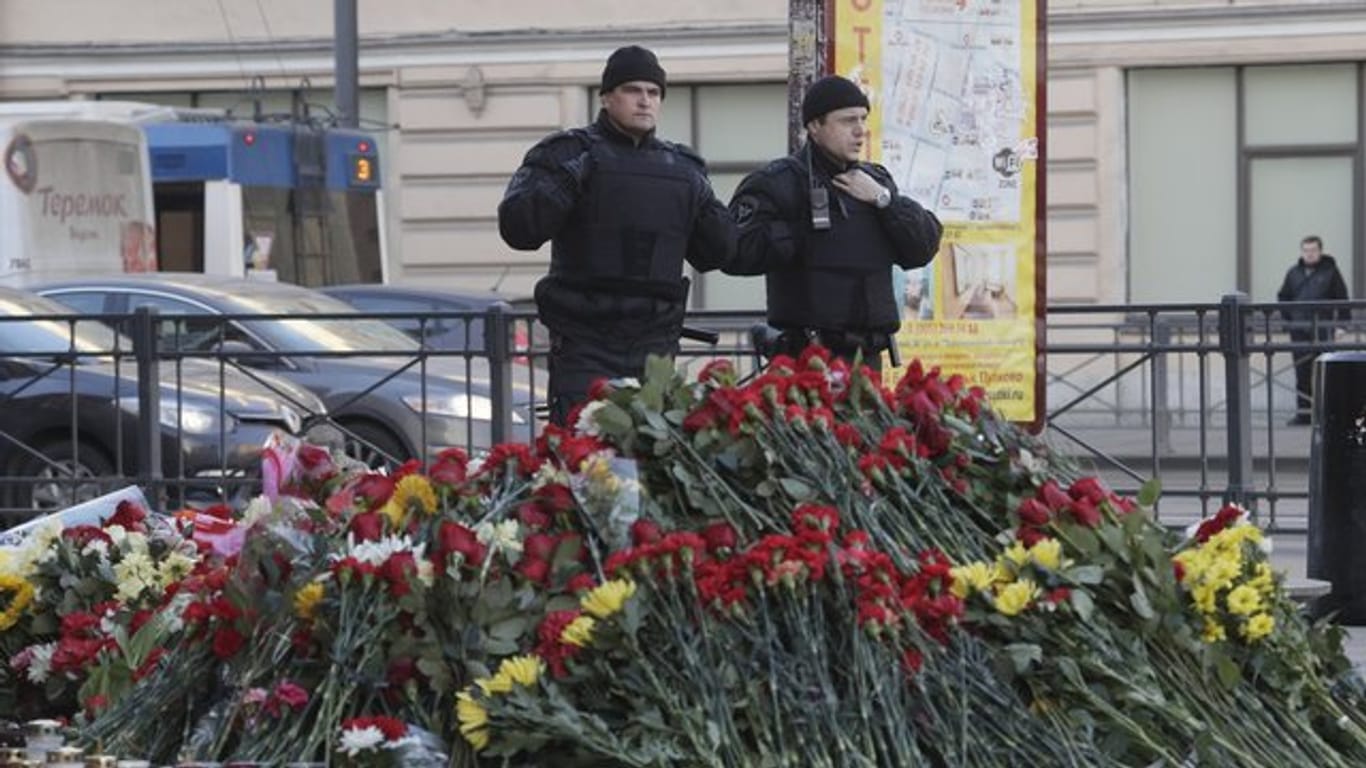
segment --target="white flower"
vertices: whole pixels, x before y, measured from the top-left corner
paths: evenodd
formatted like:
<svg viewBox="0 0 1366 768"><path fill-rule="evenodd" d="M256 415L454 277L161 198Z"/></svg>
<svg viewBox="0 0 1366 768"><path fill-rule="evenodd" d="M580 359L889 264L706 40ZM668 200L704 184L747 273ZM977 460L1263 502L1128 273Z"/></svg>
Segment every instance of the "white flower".
<svg viewBox="0 0 1366 768"><path fill-rule="evenodd" d="M115 524L107 526L104 530L106 534L111 540L116 547L121 547L128 534L127 530L123 526Z"/></svg>
<svg viewBox="0 0 1366 768"><path fill-rule="evenodd" d="M184 627L183 615L185 610L193 600L193 593L183 591L178 593L158 615L165 617L167 631L172 634L179 633Z"/></svg>
<svg viewBox="0 0 1366 768"><path fill-rule="evenodd" d="M343 730L341 737L340 751L354 758L359 752L375 750L384 741L384 735L377 726L368 726L360 729L355 728Z"/></svg>
<svg viewBox="0 0 1366 768"><path fill-rule="evenodd" d="M504 557L510 562L517 562L523 549L518 522L512 519L508 519L497 523L483 522L476 526L475 531L478 540L488 546L493 550L502 552Z"/></svg>
<svg viewBox="0 0 1366 768"><path fill-rule="evenodd" d="M184 579L193 570L196 560L179 551L170 551L160 565L157 576L157 582L162 589L174 582Z"/></svg>
<svg viewBox="0 0 1366 768"><path fill-rule="evenodd" d="M542 462L532 480L532 488L539 489L549 485L561 484L568 485L570 478L569 473L551 462Z"/></svg>
<svg viewBox="0 0 1366 768"><path fill-rule="evenodd" d="M243 513L241 523L244 526L249 526L261 519L267 517L272 513L273 509L271 501L263 495L254 498L250 501Z"/></svg>
<svg viewBox="0 0 1366 768"><path fill-rule="evenodd" d="M157 566L147 553L134 550L128 553L112 567L118 583L116 595L123 602L130 603L136 601L146 589L159 589Z"/></svg>
<svg viewBox="0 0 1366 768"><path fill-rule="evenodd" d="M83 556L95 555L101 562L106 562L108 558L109 546L103 539L94 538L88 542L81 552Z"/></svg>
<svg viewBox="0 0 1366 768"><path fill-rule="evenodd" d="M594 416L596 412L607 406L604 401L599 400L587 403L582 409L574 426L575 431L579 433L594 436L600 435L600 430Z"/></svg>
<svg viewBox="0 0 1366 768"><path fill-rule="evenodd" d="M613 387L620 389L640 389L641 385L639 379L636 377L622 377L612 381Z"/></svg>
<svg viewBox="0 0 1366 768"><path fill-rule="evenodd" d="M41 684L45 682L50 674L52 658L57 646L55 642L34 645L29 647L30 654L29 663L26 673L28 681L35 684Z"/></svg>
<svg viewBox="0 0 1366 768"><path fill-rule="evenodd" d="M357 542L353 535L348 535L347 551L340 556L334 555L335 560L349 556L361 562L379 567L394 554L411 551L414 561L422 561L425 550L425 544L414 545L408 536L388 536L376 541L367 541Z"/></svg>
<svg viewBox="0 0 1366 768"><path fill-rule="evenodd" d="M428 559L421 559L417 561L417 576L420 583L425 587L429 588L433 586L434 582L434 574L435 572L433 563Z"/></svg>

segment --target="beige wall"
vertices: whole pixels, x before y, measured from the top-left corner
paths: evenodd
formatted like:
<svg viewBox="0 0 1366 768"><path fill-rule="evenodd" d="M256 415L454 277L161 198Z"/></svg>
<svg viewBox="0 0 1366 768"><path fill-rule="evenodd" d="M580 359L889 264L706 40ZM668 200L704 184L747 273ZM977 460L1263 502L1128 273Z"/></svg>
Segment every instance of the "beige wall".
<svg viewBox="0 0 1366 768"><path fill-rule="evenodd" d="M590 0L520 3L360 0L362 82L388 92L389 158L385 171L390 200L391 273L486 287L509 269L503 284L508 290L526 291L545 267L545 254L513 254L497 238L493 209L524 150L546 133L581 122L588 111L588 86L597 79L605 53L628 41L655 47L676 82L777 82L786 78L786 0ZM1047 151L1049 283L1053 301L1111 303L1127 299L1124 70L1129 67L1358 59L1366 49L1366 3L1361 0L1294 0L1289 2L1173 0L1050 0ZM273 87L292 85L305 75L318 85L330 85L332 0L0 0L0 98L63 98L112 91L241 89L245 73L262 73Z"/></svg>

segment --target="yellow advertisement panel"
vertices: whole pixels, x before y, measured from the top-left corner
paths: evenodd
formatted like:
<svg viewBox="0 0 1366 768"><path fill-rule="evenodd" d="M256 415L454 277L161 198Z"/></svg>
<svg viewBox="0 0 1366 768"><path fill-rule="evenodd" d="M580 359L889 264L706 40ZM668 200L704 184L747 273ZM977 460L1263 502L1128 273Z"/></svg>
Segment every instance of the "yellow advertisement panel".
<svg viewBox="0 0 1366 768"><path fill-rule="evenodd" d="M1044 298L1041 198L1040 10L1038 0L830 0L834 72L863 84L872 104L869 161L885 164L904 193L934 212L945 226L942 248L930 266L898 275L903 307L898 346L902 362L917 358L984 387L997 409L1011 420L1039 423L1043 416L1042 313Z"/></svg>

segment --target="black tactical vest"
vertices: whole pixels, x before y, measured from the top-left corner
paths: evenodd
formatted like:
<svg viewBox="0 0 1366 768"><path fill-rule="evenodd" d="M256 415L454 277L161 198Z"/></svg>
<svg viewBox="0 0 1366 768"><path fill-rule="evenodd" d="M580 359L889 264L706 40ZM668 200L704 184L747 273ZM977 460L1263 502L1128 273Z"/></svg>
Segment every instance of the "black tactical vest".
<svg viewBox="0 0 1366 768"><path fill-rule="evenodd" d="M831 229L817 232L811 228L809 208L802 207L802 220L788 222L789 226L805 228L806 247L795 269L769 272L766 281L769 322L777 328L892 332L899 327L899 313L892 283L895 250L881 223L875 205L859 202L831 188L830 195ZM807 190L802 190L802 201L808 200Z"/></svg>
<svg viewBox="0 0 1366 768"><path fill-rule="evenodd" d="M686 284L682 278L689 237L696 213L696 169L687 159L665 149L630 149L599 139L590 146L593 168L585 193L572 213L570 226L552 241L551 275L581 286L596 286L606 293L678 299L686 297Z"/></svg>

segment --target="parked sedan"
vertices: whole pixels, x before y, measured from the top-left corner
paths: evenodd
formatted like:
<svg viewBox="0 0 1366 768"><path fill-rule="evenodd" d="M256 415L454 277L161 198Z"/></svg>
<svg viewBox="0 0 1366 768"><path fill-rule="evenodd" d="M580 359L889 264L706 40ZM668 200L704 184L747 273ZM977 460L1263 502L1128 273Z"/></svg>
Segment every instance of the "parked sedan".
<svg viewBox="0 0 1366 768"><path fill-rule="evenodd" d="M71 322L71 309L48 299L0 287L0 473L13 480L1 485L4 508L36 511L60 509L104 492L111 476L137 477L141 464L138 448L138 377L130 342L94 320ZM258 472L261 447L274 430L298 435L310 415L325 416L325 407L315 395L269 375L258 379L202 361L187 361L183 366L163 365L160 369L160 420L164 478L197 484L202 494L215 497L223 478Z"/></svg>
<svg viewBox="0 0 1366 768"><path fill-rule="evenodd" d="M519 316L512 320L512 351L527 352L533 344L542 349L548 346L546 330L526 314L535 314L534 299L513 297L494 292L465 291L398 284L349 284L321 287L319 291L342 301L365 313L401 313L408 316L385 317L386 322L434 349L463 352L483 353L486 346L483 316L495 303L504 302ZM478 313L468 318L452 317L422 317L436 313L458 313Z"/></svg>
<svg viewBox="0 0 1366 768"><path fill-rule="evenodd" d="M490 447L494 406L487 380L487 366L453 356L429 355L415 341L381 321L361 317L353 308L329 296L291 284L187 273L160 273L64 281L34 286L34 290L85 312L127 314L142 306L154 307L165 316L159 333L165 348L188 354L232 354L236 362L260 370L269 370L319 395L334 421L347 435L353 454L373 464L390 463L456 446L477 450ZM514 439L530 438L531 423L524 405L513 410ZM525 404L529 399L525 392L514 392L514 401Z"/></svg>

